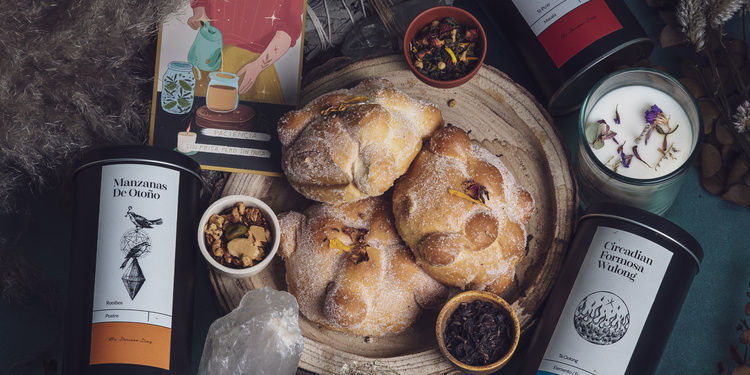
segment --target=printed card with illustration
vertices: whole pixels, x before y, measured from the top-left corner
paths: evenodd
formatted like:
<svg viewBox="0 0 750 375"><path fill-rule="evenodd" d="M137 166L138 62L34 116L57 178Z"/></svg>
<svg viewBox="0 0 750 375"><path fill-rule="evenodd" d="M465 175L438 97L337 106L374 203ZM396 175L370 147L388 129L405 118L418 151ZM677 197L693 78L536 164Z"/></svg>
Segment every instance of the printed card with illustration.
<svg viewBox="0 0 750 375"><path fill-rule="evenodd" d="M279 118L285 113L297 107L300 89L303 36L306 4L304 0L192 0L162 25L159 37L150 134L150 145L176 150L192 157L205 169L262 174L274 176L281 176L281 147L276 129Z"/></svg>

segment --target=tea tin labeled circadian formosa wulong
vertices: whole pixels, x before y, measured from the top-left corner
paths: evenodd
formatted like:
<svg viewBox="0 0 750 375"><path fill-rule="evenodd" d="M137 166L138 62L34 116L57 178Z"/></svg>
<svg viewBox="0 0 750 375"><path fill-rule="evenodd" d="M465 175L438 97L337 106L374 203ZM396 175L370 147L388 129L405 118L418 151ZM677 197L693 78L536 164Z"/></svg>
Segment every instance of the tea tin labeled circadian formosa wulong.
<svg viewBox="0 0 750 375"><path fill-rule="evenodd" d="M704 254L700 244L686 231L662 217L634 207L612 203L597 203L589 207L581 219L560 275L551 293L536 330L520 374L529 375L606 374L611 375L646 375L655 373L692 281L699 269Z"/></svg>

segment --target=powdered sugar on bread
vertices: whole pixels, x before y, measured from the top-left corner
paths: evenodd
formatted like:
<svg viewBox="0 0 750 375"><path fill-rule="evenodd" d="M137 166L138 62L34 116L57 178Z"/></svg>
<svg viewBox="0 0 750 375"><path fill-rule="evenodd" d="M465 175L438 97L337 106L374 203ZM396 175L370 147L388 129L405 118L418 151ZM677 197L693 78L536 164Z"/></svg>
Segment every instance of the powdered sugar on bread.
<svg viewBox="0 0 750 375"><path fill-rule="evenodd" d="M522 257L526 242L525 225L533 213L534 201L530 194L516 182L511 173L498 158L482 147L471 143L466 133L458 127L446 127L435 132L427 147L420 152L407 173L395 183L393 198L394 215L399 233L415 255L418 263L431 275L446 285L472 289L485 289L499 294L512 283L515 266ZM487 192L481 199L478 191Z"/></svg>
<svg viewBox="0 0 750 375"><path fill-rule="evenodd" d="M438 306L447 295L447 288L433 279L417 266L411 253L401 240L395 228L390 203L382 198L369 198L355 202L336 205L324 204L313 205L303 213L287 212L279 215L282 236L279 253L285 260L288 291L298 299L300 310L308 319L330 329L344 331L359 335L372 335L379 336L404 330L416 321L423 309ZM351 231L367 231L362 240L366 243L367 259L356 262L352 257L355 251L345 251L336 246L355 246L357 235L351 235Z"/></svg>
<svg viewBox="0 0 750 375"><path fill-rule="evenodd" d="M329 203L343 203L380 195L390 188L398 177L405 172L421 147L422 139L427 137L444 122L437 106L413 99L397 89L387 80L380 78L372 78L363 81L352 89L337 90L317 98L300 110L286 113L278 123L279 136L283 147L282 166L292 186L303 195L317 201Z"/></svg>

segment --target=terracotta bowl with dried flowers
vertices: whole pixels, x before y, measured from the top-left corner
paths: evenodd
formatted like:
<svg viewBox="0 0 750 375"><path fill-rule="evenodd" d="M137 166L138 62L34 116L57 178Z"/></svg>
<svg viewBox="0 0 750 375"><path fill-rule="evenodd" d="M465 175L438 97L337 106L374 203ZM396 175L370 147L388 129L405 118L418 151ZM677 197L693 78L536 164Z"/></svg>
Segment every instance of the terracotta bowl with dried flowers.
<svg viewBox="0 0 750 375"><path fill-rule="evenodd" d="M410 69L419 80L431 86L444 89L457 87L469 81L480 69L486 56L487 44L484 30L479 22L468 11L452 6L439 6L428 9L416 16L405 32L403 50L406 61Z"/></svg>
<svg viewBox="0 0 750 375"><path fill-rule="evenodd" d="M211 268L217 272L232 278L243 278L252 276L263 270L272 260L278 249L280 232L279 225L276 215L264 202L256 198L243 195L232 195L221 198L208 207L200 220L197 233L199 246L202 254Z"/></svg>
<svg viewBox="0 0 750 375"><path fill-rule="evenodd" d="M493 373L506 365L516 350L520 336L520 325L515 310L504 300L491 292L472 290L457 294L445 303L438 316L436 326L436 333L439 347L443 355L461 372L472 375L481 375ZM493 332L489 337L482 337L481 332Z"/></svg>

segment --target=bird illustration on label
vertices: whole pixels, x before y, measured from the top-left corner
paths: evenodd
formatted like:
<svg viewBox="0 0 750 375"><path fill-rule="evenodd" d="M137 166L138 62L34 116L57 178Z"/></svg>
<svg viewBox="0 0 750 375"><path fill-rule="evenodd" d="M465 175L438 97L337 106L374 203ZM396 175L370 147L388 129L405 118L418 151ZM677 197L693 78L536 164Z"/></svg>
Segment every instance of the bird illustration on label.
<svg viewBox="0 0 750 375"><path fill-rule="evenodd" d="M125 259L119 269L123 269L130 263L122 277L123 282L132 301L142 287L146 280L139 264L139 259L144 257L150 253L151 249L151 239L147 233L141 229L147 229L154 228L154 225L161 225L163 222L161 218L152 220L146 218L132 211L132 206L129 206L125 217L128 217L136 228L127 230L122 236L120 242L120 249L125 255Z"/></svg>

